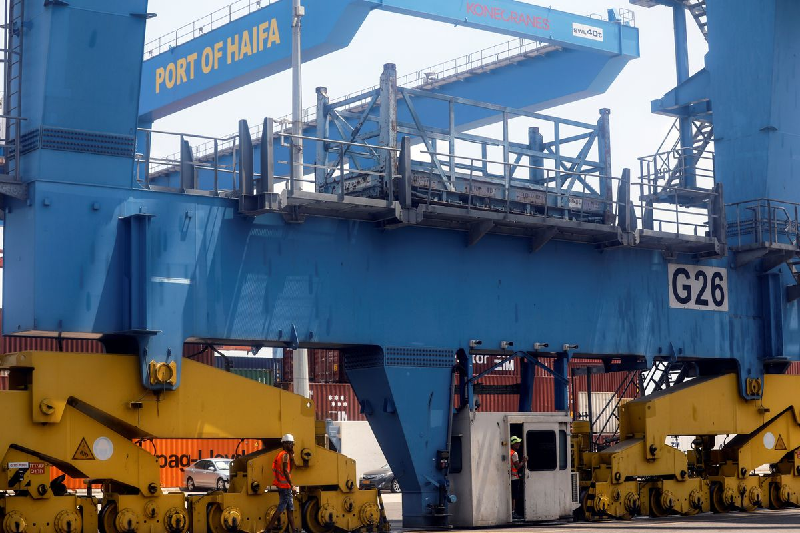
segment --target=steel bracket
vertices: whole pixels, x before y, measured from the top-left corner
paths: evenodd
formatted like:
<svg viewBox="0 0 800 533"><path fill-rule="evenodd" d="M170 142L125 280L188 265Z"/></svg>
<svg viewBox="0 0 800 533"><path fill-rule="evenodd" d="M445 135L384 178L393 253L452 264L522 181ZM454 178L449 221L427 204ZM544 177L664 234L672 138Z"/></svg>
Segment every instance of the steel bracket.
<svg viewBox="0 0 800 533"><path fill-rule="evenodd" d="M3 176L0 176L0 196L6 196L22 200L27 200L29 196L28 191L28 182L8 181L7 177Z"/></svg>

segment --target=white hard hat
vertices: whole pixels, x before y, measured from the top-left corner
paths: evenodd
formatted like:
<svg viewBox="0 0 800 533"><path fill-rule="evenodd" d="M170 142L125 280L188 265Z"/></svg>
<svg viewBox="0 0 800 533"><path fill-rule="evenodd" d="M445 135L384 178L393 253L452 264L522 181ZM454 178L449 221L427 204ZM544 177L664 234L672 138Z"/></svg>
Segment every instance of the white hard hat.
<svg viewBox="0 0 800 533"><path fill-rule="evenodd" d="M281 438L281 442L283 443L286 442L294 443L294 438L292 434L288 433L287 433Z"/></svg>

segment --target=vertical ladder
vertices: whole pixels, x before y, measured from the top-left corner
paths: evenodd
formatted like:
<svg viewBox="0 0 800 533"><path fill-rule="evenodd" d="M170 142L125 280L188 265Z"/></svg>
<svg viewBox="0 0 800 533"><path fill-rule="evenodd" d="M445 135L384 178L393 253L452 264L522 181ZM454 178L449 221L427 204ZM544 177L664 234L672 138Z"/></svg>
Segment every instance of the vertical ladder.
<svg viewBox="0 0 800 533"><path fill-rule="evenodd" d="M3 48L0 52L0 61L3 65L4 79L4 88L2 114L5 122L2 144L5 163L2 167L3 178L19 181L20 177L19 171L22 101L21 93L22 87L22 62L23 38L24 0L5 0L5 16L3 28Z"/></svg>
<svg viewBox="0 0 800 533"><path fill-rule="evenodd" d="M696 22L707 42L708 38L708 30L707 15L706 0L684 0L684 4Z"/></svg>

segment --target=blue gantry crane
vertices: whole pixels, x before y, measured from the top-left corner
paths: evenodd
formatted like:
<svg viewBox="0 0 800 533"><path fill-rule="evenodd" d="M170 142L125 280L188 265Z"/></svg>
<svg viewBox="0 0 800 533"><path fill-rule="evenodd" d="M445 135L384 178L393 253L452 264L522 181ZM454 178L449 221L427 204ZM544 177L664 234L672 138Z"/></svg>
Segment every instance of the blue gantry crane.
<svg viewBox="0 0 800 533"><path fill-rule="evenodd" d="M274 446L283 432L297 433L303 524L314 533L384 527L375 493L356 490L352 462L317 446L311 403L228 378L213 390L211 373L181 359L182 344L191 341L340 349L358 399L403 489L405 526L445 525L453 499L448 474L453 410L475 411L470 354L494 354L523 360L520 411L529 410L535 368L544 359L557 378L555 408L567 410L567 362L574 355L602 360L608 369L644 369L660 361L694 379L671 394L632 402L623 415L620 447L577 458L585 514L618 516L750 507L799 502L793 452L800 444L790 382L775 378L798 355L796 264L798 225L794 159L798 120L794 69L800 7L790 0L665 2L674 12L679 85L652 107L679 119L679 146L642 160L639 176L612 174L608 109L586 122L543 114L539 106L603 91L638 49L638 30L620 20L600 21L512 1L308 0L306 57L317 57L346 45L372 9L384 9L546 42L564 50L535 60L550 70L573 69L546 88L504 82L531 75L524 69L495 69L476 84L460 81L428 88L398 86L395 67L387 64L378 88L334 103L320 89L314 123L297 139L265 119L258 151L245 121L235 139L211 139L203 158L194 153L185 133L173 136L182 153L175 161L152 154L153 120L288 67L289 0L283 0L143 60L147 1L8 1L5 55L6 79L3 203L5 222L4 334L96 338L121 357L33 353L5 356L13 391L0 393L0 406L17 429L0 437L6 470L0 487L18 492L1 500L4 531L23 531L31 518L53 514L52 531L95 530L130 532L154 519L166 530L258 531L274 511L273 493L264 493L273 452L244 458L233 465L231 490L199 497L162 495L152 461L131 442L158 437L254 437ZM714 435L721 412L740 423L733 432L744 436L717 456L702 439L693 455L679 454L658 438L669 434ZM43 477L51 465L105 487L102 513L93 517L91 501L67 495ZM684 62L687 7L710 40L706 69L689 78ZM288 176L290 142L307 144L304 176ZM489 121L502 124L501 136L475 135L466 128ZM772 478L750 475L757 458L778 465ZM692 408L693 417L666 417L659 425L647 412L676 412ZM719 406L699 403L710 390L720 398Z"/></svg>

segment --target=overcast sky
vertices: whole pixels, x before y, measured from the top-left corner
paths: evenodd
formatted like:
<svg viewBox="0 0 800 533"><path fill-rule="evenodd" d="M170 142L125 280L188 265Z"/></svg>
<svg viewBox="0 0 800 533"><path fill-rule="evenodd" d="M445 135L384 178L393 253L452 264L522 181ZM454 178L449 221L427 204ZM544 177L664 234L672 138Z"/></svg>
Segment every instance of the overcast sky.
<svg viewBox="0 0 800 533"><path fill-rule="evenodd" d="M617 176L625 166L638 170L637 157L654 153L671 124L671 119L650 114L650 101L659 97L675 86L675 74L671 10L662 6L649 9L632 6L625 0L550 0L538 2L522 0L529 3L584 15L605 13L608 8L629 8L634 11L640 32L641 57L628 65L606 94L549 110L549 114L589 122L597 121L599 108L611 108L613 166ZM384 63L396 63L399 75L432 65L509 40L506 36L458 27L375 10L368 18L349 48L304 64L304 108L314 103L316 86L327 86L331 98L377 84ZM283 116L291 111L291 81L289 72L285 72L157 121L155 128L221 136L235 132L239 118L247 118L252 126L266 116ZM149 0L149 11L159 15L148 23L148 41L230 3L225 0ZM702 68L707 46L695 23L689 19L690 63L692 73Z"/></svg>

